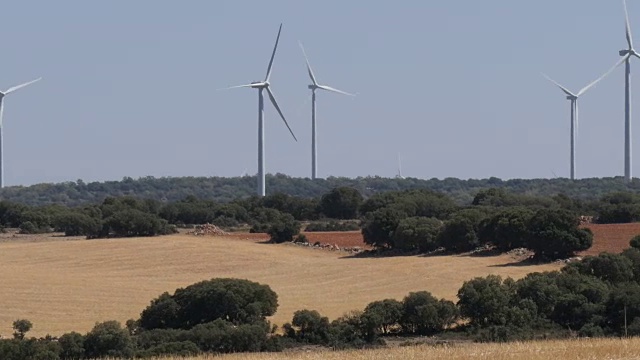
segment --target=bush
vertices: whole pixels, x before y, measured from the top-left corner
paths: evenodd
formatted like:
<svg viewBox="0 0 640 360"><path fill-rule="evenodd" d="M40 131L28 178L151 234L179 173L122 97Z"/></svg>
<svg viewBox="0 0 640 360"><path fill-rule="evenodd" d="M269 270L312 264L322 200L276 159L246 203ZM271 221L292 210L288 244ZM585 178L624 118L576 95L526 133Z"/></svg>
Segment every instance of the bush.
<svg viewBox="0 0 640 360"><path fill-rule="evenodd" d="M299 310L294 313L291 324L285 324L284 328L288 336L295 339L300 342L315 344L323 344L327 343L329 334L329 321L327 317L323 317L316 310Z"/></svg>
<svg viewBox="0 0 640 360"><path fill-rule="evenodd" d="M307 235L302 234L298 234L294 240L295 244L296 243L308 244L309 241L308 240L306 236Z"/></svg>
<svg viewBox="0 0 640 360"><path fill-rule="evenodd" d="M300 223L296 220L289 214L283 214L281 218L276 221L269 226L268 233L270 236L270 241L276 243L289 242L293 241L293 237L297 235L300 231L301 227Z"/></svg>
<svg viewBox="0 0 640 360"><path fill-rule="evenodd" d="M635 235L630 241L630 245L631 247L636 249L640 249L640 235Z"/></svg>
<svg viewBox="0 0 640 360"><path fill-rule="evenodd" d="M268 233L270 226L270 224L255 224L250 228L249 232L252 233Z"/></svg>
<svg viewBox="0 0 640 360"><path fill-rule="evenodd" d="M225 278L204 281L176 290L174 295L163 294L152 302L142 313L139 323L141 328L145 329L168 328L176 328L189 329L199 324L211 322L217 319L223 319L235 324L248 324L258 321L263 321L266 317L274 314L278 306L276 293L271 290L269 286L260 284L246 280Z"/></svg>
<svg viewBox="0 0 640 360"><path fill-rule="evenodd" d="M67 360L74 360L81 359L85 358L85 352L84 345L85 337L77 332L73 332L64 334L58 339L58 343L60 344L61 348L60 358Z"/></svg>
<svg viewBox="0 0 640 360"><path fill-rule="evenodd" d="M165 342L136 353L136 357L148 358L165 356L188 357L196 356L201 353L200 348L194 343L190 341L178 341L174 342Z"/></svg>
<svg viewBox="0 0 640 360"><path fill-rule="evenodd" d="M39 228L33 223L29 221L25 222L21 223L19 227L19 233L22 234L36 234L48 232L44 229Z"/></svg>
<svg viewBox="0 0 640 360"><path fill-rule="evenodd" d="M358 224L354 222L340 222L332 220L327 222L315 222L310 224L306 226L305 231L310 232L330 232L353 231L358 230L359 228Z"/></svg>
<svg viewBox="0 0 640 360"><path fill-rule="evenodd" d="M134 343L127 330L121 326L120 322L114 321L109 321L96 324L92 330L86 335L84 343L85 350L87 358L100 358L107 357L130 358L134 355Z"/></svg>
<svg viewBox="0 0 640 360"><path fill-rule="evenodd" d="M57 217L55 221L55 226L56 231L64 232L66 236L89 236L98 233L102 227L101 221L82 213L72 212L68 212Z"/></svg>
<svg viewBox="0 0 640 360"><path fill-rule="evenodd" d="M106 219L104 223L105 227L109 229L109 233L116 237L128 237L151 236L163 235L175 233L175 227L171 227L166 220L161 219L156 215L135 209L118 210L112 215Z"/></svg>

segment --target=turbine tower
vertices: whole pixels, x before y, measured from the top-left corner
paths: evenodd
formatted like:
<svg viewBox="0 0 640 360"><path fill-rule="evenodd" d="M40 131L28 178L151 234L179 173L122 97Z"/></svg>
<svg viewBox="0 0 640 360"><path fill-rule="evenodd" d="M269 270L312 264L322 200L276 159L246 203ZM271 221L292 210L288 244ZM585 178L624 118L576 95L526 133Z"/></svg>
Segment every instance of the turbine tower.
<svg viewBox="0 0 640 360"><path fill-rule="evenodd" d="M280 108L270 87L270 81L269 83L273 63L277 48L282 28L282 24L281 22L275 44L264 81L253 82L245 85L234 86L226 89L249 87L250 88L258 89L258 165L257 188L257 192L258 196L265 196L265 169L264 146L264 104L263 91L266 90L271 102L284 122L296 142L298 141L286 120Z"/></svg>
<svg viewBox="0 0 640 360"><path fill-rule="evenodd" d="M403 174L402 176L401 161L400 153L398 153L398 172L395 178L404 179Z"/></svg>
<svg viewBox="0 0 640 360"><path fill-rule="evenodd" d="M29 85L41 80L40 78L12 87L4 91L0 91L0 188L4 188L4 162L3 139L3 123L2 119L3 115L4 97L9 94Z"/></svg>
<svg viewBox="0 0 640 360"><path fill-rule="evenodd" d="M566 95L566 99L570 101L570 127L571 131L570 138L570 176L571 180L576 180L576 142L578 126L578 103L577 105L578 98L604 78L622 62L619 62L600 77L581 89L575 94L549 77L546 74L542 74L545 78L561 89Z"/></svg>
<svg viewBox="0 0 640 360"><path fill-rule="evenodd" d="M619 55L622 56L625 63L625 175L625 182L630 182L632 178L632 164L631 162L632 158L631 151L632 146L631 141L631 114L630 91L631 93L630 85L631 75L630 60L632 56L640 58L640 57L633 47L633 43L630 26L628 13L627 9L626 0L623 0L623 5L625 13L626 37L628 48L624 50L619 50Z"/></svg>
<svg viewBox="0 0 640 360"><path fill-rule="evenodd" d="M302 51L306 62L308 73L312 82L308 87L312 92L312 176L312 180L317 179L317 144L316 121L316 90L320 89L345 95L354 96L355 95L334 88L326 85L322 85L318 83L314 74L312 70L307 56L303 46L301 42L299 42Z"/></svg>

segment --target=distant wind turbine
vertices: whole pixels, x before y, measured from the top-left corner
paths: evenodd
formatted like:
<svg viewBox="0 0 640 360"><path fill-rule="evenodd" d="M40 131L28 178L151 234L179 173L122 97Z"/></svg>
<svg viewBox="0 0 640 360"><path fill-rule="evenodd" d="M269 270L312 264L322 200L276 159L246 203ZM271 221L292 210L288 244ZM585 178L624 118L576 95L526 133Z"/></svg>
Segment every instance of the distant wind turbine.
<svg viewBox="0 0 640 360"><path fill-rule="evenodd" d="M396 177L400 179L404 179L403 175L402 177L401 160L400 153L398 153L398 173Z"/></svg>
<svg viewBox="0 0 640 360"><path fill-rule="evenodd" d="M575 94L543 73L543 76L558 87L567 95L566 99L570 101L571 112L570 121L571 134L570 137L570 176L571 180L575 180L576 176L576 141L578 126L578 103L577 105L578 98L604 78L618 66L623 62L620 61L600 77L581 89Z"/></svg>
<svg viewBox="0 0 640 360"><path fill-rule="evenodd" d="M230 87L228 89L248 87L258 89L258 165L257 188L257 192L258 196L265 196L265 170L264 147L264 107L263 90L266 90L271 102L284 122L295 141L298 141L286 120L280 108L270 87L270 81L269 83L273 63L277 48L282 28L282 24L280 24L279 30L275 44L268 67L265 79L264 81L254 82L249 84Z"/></svg>
<svg viewBox="0 0 640 360"><path fill-rule="evenodd" d="M3 139L3 123L2 116L3 118L4 97L9 94L29 85L41 80L40 78L12 87L4 91L0 91L0 188L4 188L4 162Z"/></svg>
<svg viewBox="0 0 640 360"><path fill-rule="evenodd" d="M350 96L356 96L353 94L351 94L326 85L322 85L318 83L310 65L309 61L303 46L301 42L298 42L305 58L306 63L309 76L312 82L308 87L312 92L312 179L317 179L317 144L316 121L316 90L319 89Z"/></svg>

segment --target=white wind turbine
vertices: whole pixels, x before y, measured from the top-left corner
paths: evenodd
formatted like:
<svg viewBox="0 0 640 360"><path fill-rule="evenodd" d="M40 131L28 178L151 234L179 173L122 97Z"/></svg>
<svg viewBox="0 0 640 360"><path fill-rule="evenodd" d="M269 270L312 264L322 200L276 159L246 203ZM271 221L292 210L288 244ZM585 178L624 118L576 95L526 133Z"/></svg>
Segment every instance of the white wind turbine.
<svg viewBox="0 0 640 360"><path fill-rule="evenodd" d="M265 170L264 147L264 107L263 90L266 90L270 100L284 122L295 141L298 141L286 120L280 108L270 87L270 81L269 83L273 63L277 48L282 28L282 24L280 24L279 30L275 44L268 67L265 79L266 80L244 85L234 86L226 89L248 87L258 89L258 165L257 188L257 192L258 196L265 196Z"/></svg>
<svg viewBox="0 0 640 360"><path fill-rule="evenodd" d="M0 91L0 188L4 188L4 162L3 139L3 117L4 97L9 94L29 85L41 80L40 78L12 87L4 91Z"/></svg>
<svg viewBox="0 0 640 360"><path fill-rule="evenodd" d="M576 142L578 127L578 103L577 105L578 98L604 78L618 66L623 62L620 61L600 77L581 89L575 94L543 73L542 75L548 80L557 86L567 95L566 99L570 101L571 112L570 119L570 126L571 130L570 139L570 176L571 180L575 180L576 176Z"/></svg>
<svg viewBox="0 0 640 360"><path fill-rule="evenodd" d="M619 55L623 57L620 63L625 61L625 176L625 181L630 182L632 178L631 149L631 122L630 85L631 72L630 65L630 60L632 56L640 58L637 52L634 50L627 8L626 4L626 0L623 0L623 5L625 13L625 23L626 37L628 48L624 50L619 50Z"/></svg>
<svg viewBox="0 0 640 360"><path fill-rule="evenodd" d="M302 51L306 62L308 73L312 82L308 87L312 92L312 179L317 179L317 144L316 121L316 90L319 89L350 96L356 96L354 95L337 89L326 85L322 85L318 83L314 74L312 70L307 56L303 46L301 42L299 42Z"/></svg>

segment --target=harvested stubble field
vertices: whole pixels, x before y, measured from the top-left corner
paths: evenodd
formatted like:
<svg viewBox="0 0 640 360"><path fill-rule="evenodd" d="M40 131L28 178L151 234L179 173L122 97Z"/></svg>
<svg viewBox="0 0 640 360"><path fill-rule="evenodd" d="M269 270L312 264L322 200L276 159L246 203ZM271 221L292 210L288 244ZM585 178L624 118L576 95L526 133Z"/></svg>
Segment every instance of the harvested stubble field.
<svg viewBox="0 0 640 360"><path fill-rule="evenodd" d="M503 344L476 344L472 343L454 346L422 346L400 347L376 350L364 350L337 352L324 351L300 353L301 352L265 354L240 354L211 357L193 357L186 360L211 360L215 359L228 360L240 359L253 360L284 360L289 359L312 360L335 360L339 359L358 360L394 359L411 360L423 359L460 360L472 359L503 360L509 359L536 360L559 359L565 360L618 359L640 359L640 339L597 339L553 341L518 342ZM182 360L185 358L164 358L164 360Z"/></svg>
<svg viewBox="0 0 640 360"><path fill-rule="evenodd" d="M474 277L495 274L519 278L530 272L558 269L558 264L523 266L510 256L413 256L378 258L351 257L346 253L284 245L263 244L259 239L245 240L240 235L225 237L176 235L163 237L103 240L78 240L61 241L57 238L23 241L18 237L12 241L0 242L0 310L0 334L10 337L12 321L24 317L34 323L32 336L57 335L70 331L87 332L96 322L108 320L124 321L135 317L159 294L203 280L218 277L238 277L270 285L279 294L279 309L271 320L278 325L290 321L295 310L314 309L333 319L351 310L364 308L369 302L386 298L400 299L409 292L427 290L438 296L455 300L457 291L463 282Z"/></svg>
<svg viewBox="0 0 640 360"><path fill-rule="evenodd" d="M8 336L12 333L11 322L18 318L26 318L35 323L32 335L61 334L72 330L86 332L98 321L136 318L149 301L163 292L213 277L239 277L268 284L278 293L280 306L272 321L279 324L289 321L294 311L302 308L316 309L333 319L352 309L361 309L369 302L389 297L400 299L410 291L428 290L437 296L455 300L456 293L462 282L477 276L496 274L518 278L530 272L560 269L560 264L525 266L507 255L482 257L466 256L415 256L380 258L355 258L343 253L281 245L262 244L269 237L264 234L233 233L226 237L200 237L186 235L152 238L87 241L81 238L64 238L60 237L4 234L0 236L0 335ZM630 238L640 233L640 224L599 225L589 224L595 235L593 247L582 255L593 255L604 251L619 252L628 247ZM342 247L364 246L360 232L305 233L310 241L338 245Z"/></svg>

